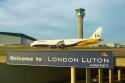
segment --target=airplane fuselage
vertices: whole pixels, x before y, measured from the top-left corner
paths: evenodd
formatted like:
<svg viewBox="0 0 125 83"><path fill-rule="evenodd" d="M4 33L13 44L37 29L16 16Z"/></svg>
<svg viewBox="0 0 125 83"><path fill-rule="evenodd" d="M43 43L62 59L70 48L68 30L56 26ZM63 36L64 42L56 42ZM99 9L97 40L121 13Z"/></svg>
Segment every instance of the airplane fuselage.
<svg viewBox="0 0 125 83"><path fill-rule="evenodd" d="M60 39L58 40L42 40L36 41L35 40L34 45L38 44L36 45L58 45L56 44L62 41L65 45L70 45L75 44L81 41L82 41L87 39ZM32 45L33 45L33 44L32 43Z"/></svg>
<svg viewBox="0 0 125 83"><path fill-rule="evenodd" d="M98 38L94 39L66 39L52 40L42 40L36 41L31 44L31 46L42 46L40 47L45 46L55 46L62 45L62 44L66 46L82 46L86 45L100 42L101 39L100 38L96 39Z"/></svg>

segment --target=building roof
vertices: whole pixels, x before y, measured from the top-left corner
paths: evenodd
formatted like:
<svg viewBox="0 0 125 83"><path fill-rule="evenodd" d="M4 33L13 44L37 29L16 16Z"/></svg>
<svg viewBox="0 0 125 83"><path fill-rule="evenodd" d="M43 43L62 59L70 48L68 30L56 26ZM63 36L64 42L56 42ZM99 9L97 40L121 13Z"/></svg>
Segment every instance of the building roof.
<svg viewBox="0 0 125 83"><path fill-rule="evenodd" d="M26 38L31 40L35 40L33 41L37 40L34 38L21 33L17 33L7 32L0 32L0 34L4 35L8 35L13 36Z"/></svg>

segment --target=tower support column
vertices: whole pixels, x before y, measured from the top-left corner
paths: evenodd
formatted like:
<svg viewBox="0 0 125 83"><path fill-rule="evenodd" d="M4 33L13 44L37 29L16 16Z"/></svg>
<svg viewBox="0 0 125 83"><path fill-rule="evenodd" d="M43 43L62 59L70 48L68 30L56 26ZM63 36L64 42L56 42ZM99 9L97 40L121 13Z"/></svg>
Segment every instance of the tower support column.
<svg viewBox="0 0 125 83"><path fill-rule="evenodd" d="M85 15L85 9L79 8L81 9L76 9L76 14L78 18L78 38L81 39L83 38L83 18Z"/></svg>

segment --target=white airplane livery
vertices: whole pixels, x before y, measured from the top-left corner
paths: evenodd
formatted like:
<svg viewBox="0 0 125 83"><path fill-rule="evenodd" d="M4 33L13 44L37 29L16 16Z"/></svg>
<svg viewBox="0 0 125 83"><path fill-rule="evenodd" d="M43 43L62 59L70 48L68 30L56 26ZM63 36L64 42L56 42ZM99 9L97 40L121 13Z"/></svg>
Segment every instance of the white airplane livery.
<svg viewBox="0 0 125 83"><path fill-rule="evenodd" d="M32 47L46 47L55 48L53 47L57 48L56 47L62 48L70 46L83 46L92 44L101 42L102 41L104 40L101 38L102 31L102 27L98 27L97 29L90 38L84 39L65 39L51 40L41 40L35 41L32 43L31 44Z"/></svg>

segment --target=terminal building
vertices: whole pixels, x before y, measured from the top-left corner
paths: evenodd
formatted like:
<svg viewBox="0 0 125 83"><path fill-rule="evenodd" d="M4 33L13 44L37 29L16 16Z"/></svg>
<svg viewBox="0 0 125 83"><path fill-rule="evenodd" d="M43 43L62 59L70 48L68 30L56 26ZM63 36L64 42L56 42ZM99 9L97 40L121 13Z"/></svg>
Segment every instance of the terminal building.
<svg viewBox="0 0 125 83"><path fill-rule="evenodd" d="M37 39L34 38L21 33L17 33L5 32L0 32L0 43L1 47L3 45L25 45L29 44Z"/></svg>

